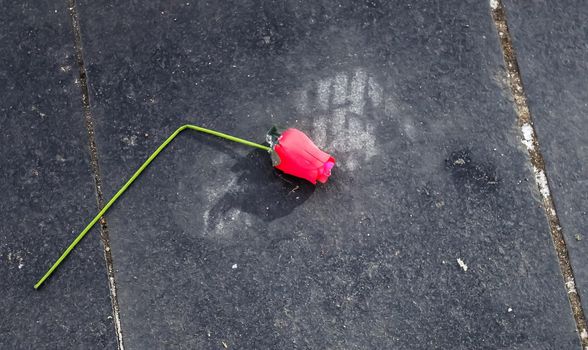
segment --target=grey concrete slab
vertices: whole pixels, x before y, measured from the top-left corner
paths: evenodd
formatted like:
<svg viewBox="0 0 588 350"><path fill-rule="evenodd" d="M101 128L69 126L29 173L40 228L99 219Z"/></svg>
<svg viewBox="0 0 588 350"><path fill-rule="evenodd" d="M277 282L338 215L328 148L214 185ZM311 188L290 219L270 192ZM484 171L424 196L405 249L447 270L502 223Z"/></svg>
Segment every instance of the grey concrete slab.
<svg viewBox="0 0 588 350"><path fill-rule="evenodd" d="M329 183L315 188L275 173L266 154L190 132L180 135L108 215L126 348L335 349L448 349L571 349L580 347L544 214L539 201L526 152L522 147L498 41L487 3L444 1L408 5L374 1L364 3L315 1L303 3L240 2L114 3L82 1L79 8L106 196L110 196L171 132L187 121L261 142L272 124L297 127L308 133L340 161Z"/></svg>
<svg viewBox="0 0 588 350"><path fill-rule="evenodd" d="M0 349L112 349L116 347L105 267L98 232L93 232L80 246L40 291L34 291L33 286L83 226L87 219L97 208L86 148L87 138L81 106L80 89L74 83L78 73L73 50L73 38L65 2L51 4L29 1L16 3L2 0L0 43L0 191L3 195L0 205L0 277Z"/></svg>
<svg viewBox="0 0 588 350"><path fill-rule="evenodd" d="M515 48L517 52L520 69L531 112L545 162L556 208L565 237L584 309L588 309L588 217L588 32L588 3L581 1L567 1L555 3L506 1L506 10Z"/></svg>

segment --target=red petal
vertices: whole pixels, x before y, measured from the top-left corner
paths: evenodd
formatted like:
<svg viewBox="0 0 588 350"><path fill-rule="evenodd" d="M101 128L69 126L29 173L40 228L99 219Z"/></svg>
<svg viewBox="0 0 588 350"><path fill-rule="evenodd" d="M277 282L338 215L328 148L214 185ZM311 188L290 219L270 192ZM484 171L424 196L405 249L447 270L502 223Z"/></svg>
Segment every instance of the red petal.
<svg viewBox="0 0 588 350"><path fill-rule="evenodd" d="M303 178L315 184L317 180L324 183L330 175L330 171L335 163L335 159L328 154L322 151L302 132L296 129L291 128L282 133L274 150L278 155L280 159L280 163L275 167L286 173L298 177Z"/></svg>

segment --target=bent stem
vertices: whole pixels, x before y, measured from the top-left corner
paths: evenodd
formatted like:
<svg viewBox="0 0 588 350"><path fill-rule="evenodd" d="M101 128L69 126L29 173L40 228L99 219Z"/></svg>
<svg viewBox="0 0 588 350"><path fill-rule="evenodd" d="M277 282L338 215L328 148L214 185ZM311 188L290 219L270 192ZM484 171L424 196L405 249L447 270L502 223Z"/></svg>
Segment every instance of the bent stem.
<svg viewBox="0 0 588 350"><path fill-rule="evenodd" d="M272 148L249 141L226 134L194 125L187 124L180 127L165 140L149 157L130 178L118 191L74 240L39 281L35 284L34 288L38 289L44 282L57 268L96 223L108 210L114 203L130 186L138 177L170 142L180 133L184 130L189 129L213 135L225 139L270 152Z"/></svg>

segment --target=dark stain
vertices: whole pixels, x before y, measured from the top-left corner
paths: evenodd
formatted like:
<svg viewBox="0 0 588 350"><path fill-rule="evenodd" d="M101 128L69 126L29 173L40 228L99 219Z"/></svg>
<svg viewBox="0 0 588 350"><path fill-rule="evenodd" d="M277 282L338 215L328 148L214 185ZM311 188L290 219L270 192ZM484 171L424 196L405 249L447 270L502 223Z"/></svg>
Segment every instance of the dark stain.
<svg viewBox="0 0 588 350"><path fill-rule="evenodd" d="M289 214L298 206L305 202L311 196L315 189L314 185L307 181L284 174L273 167L269 155L264 150L254 150L235 164L230 170L240 174L234 190L228 192L216 202L209 212L211 228L214 228L231 209L236 209L253 215L267 222L271 221Z"/></svg>
<svg viewBox="0 0 588 350"><path fill-rule="evenodd" d="M452 177L454 182L458 188L477 193L489 193L497 190L499 183L496 173L495 166L492 164L481 162L473 159L470 150L466 149L451 153L450 157L445 160L445 168L450 171Z"/></svg>

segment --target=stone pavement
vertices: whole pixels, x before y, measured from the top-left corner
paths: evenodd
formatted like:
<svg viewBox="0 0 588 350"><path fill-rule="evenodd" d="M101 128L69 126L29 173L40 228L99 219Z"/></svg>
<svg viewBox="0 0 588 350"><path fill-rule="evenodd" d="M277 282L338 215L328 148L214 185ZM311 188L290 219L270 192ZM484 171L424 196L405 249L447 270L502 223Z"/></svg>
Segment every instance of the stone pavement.
<svg viewBox="0 0 588 350"><path fill-rule="evenodd" d="M0 344L0 349L47 349L116 348L107 280L99 232L95 230L72 255L69 263L64 265L42 291L36 291L31 287L58 253L67 246L85 220L96 210L95 190L86 147L88 137L85 129L79 88L76 84L79 75L74 51L69 14L64 3L51 5L29 2L15 6L3 0L0 7L2 30L0 37L0 126L0 192L4 194L0 206L2 217L0 221Z"/></svg>
<svg viewBox="0 0 588 350"><path fill-rule="evenodd" d="M74 0L46 5L0 1L4 26L2 34L0 162L3 218L0 222L0 266L1 348L261 349L581 349L585 322L580 300L588 288L586 213L588 105L588 4L568 0L555 6L531 2L431 1L408 4L379 1L118 2ZM300 128L337 158L338 165L328 184L316 186L275 173L266 154L190 131L181 134L108 212L101 228L95 227L39 291L31 287L97 211L169 134L185 122L200 125L259 142L272 124Z"/></svg>
<svg viewBox="0 0 588 350"><path fill-rule="evenodd" d="M509 1L508 6L514 44L520 58L519 63L539 141L543 153L557 212L565 238L576 279L577 287L581 291L588 291L588 242L588 187L588 22L588 6L579 1L552 5L544 3L530 4L523 2ZM584 309L588 308L588 295L582 299ZM545 18L550 18L553 23L546 25Z"/></svg>

